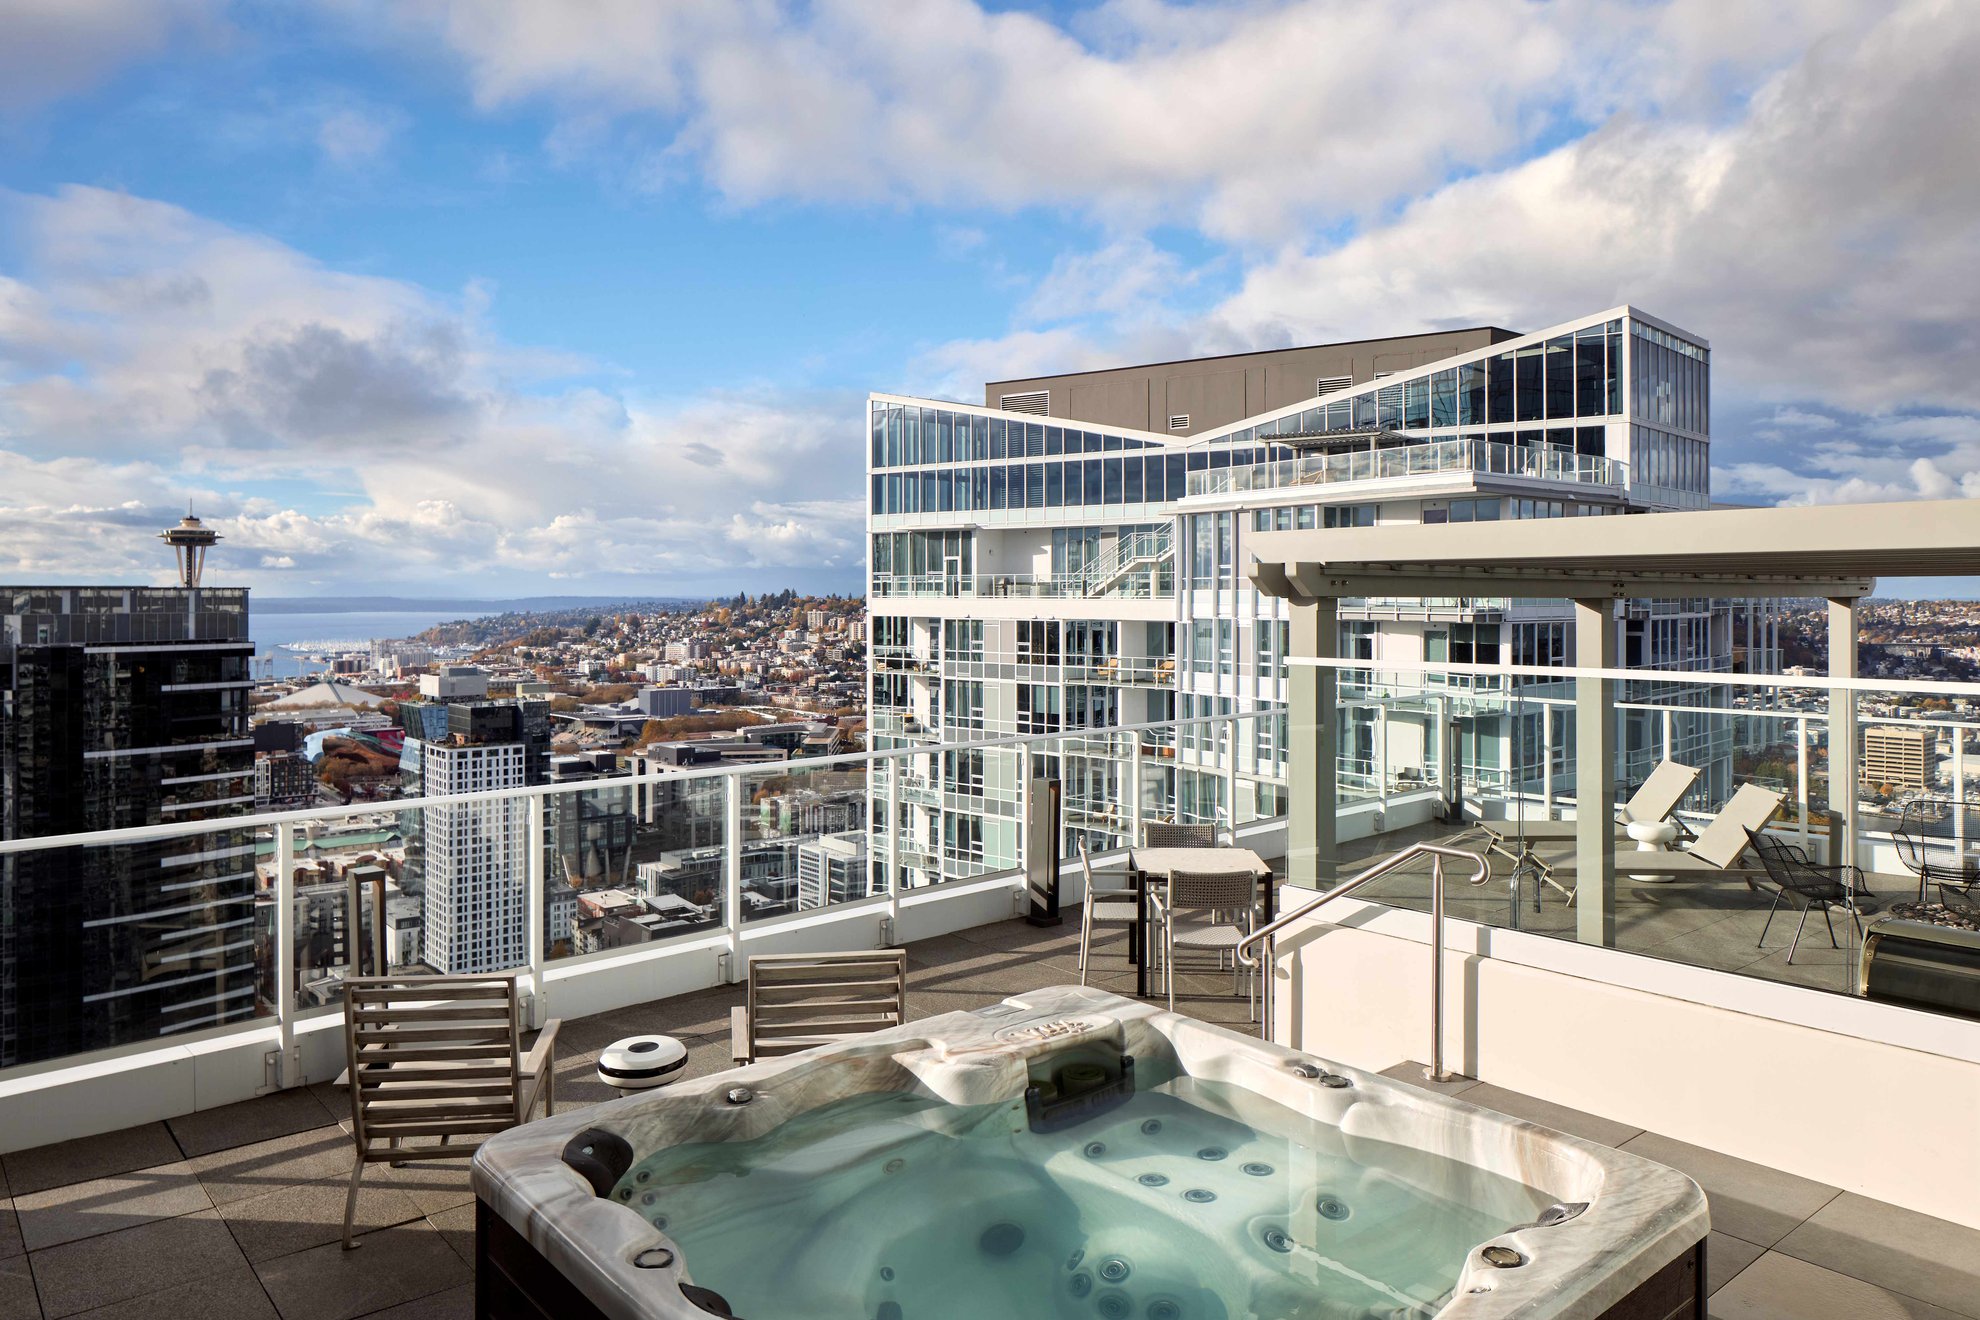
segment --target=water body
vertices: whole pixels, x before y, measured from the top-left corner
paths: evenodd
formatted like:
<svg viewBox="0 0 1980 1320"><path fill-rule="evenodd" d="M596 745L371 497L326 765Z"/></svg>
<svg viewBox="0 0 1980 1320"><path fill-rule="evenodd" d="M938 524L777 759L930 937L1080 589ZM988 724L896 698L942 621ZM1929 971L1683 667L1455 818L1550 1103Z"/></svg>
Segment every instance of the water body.
<svg viewBox="0 0 1980 1320"><path fill-rule="evenodd" d="M289 643L308 641L349 641L367 643L372 639L409 637L440 623L482 616L486 611L453 611L324 612L251 614L251 635L257 649L257 657L274 659L274 673L277 678L304 676L323 672L328 666L310 661L299 653L283 649Z"/></svg>

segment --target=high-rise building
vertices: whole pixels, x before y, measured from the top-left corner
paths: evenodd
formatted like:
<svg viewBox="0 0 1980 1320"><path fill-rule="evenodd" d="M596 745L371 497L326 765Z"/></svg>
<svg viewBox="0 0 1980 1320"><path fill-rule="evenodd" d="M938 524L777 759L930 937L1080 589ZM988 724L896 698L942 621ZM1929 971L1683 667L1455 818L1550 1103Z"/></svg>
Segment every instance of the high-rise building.
<svg viewBox="0 0 1980 1320"><path fill-rule="evenodd" d="M408 847L407 881L422 897L422 961L444 973L469 975L527 964L527 808L518 801L435 803L421 809L418 836ZM402 771L416 795L431 798L526 786L546 781L549 758L549 725L546 701L401 702L399 717L407 735L401 754Z"/></svg>
<svg viewBox="0 0 1980 1320"><path fill-rule="evenodd" d="M0 838L15 839L147 825L185 825L247 813L255 798L254 744L248 725L251 643L247 590L200 588L197 573L213 536L190 518L191 538L179 550L194 559L183 587L0 587ZM164 1037L253 1016L257 1010L253 936L255 884L254 842L245 832L223 830L184 838L112 847L77 847L0 856L0 1067Z"/></svg>
<svg viewBox="0 0 1980 1320"><path fill-rule="evenodd" d="M1709 506L1709 348L1705 341L1625 305L1530 335L1488 328L992 383L981 407L875 393L869 403L869 705L874 746L909 746L1243 713L1282 704L1290 620L1283 603L1253 590L1246 575L1248 537L1260 531L1621 514ZM1344 676L1338 742L1342 793L1375 796L1434 777L1471 790L1521 790L1572 772L1545 683L1522 679L1516 701L1502 678L1373 679ZM1284 716L1270 716L1225 733L1197 726L1129 748L1109 738L1045 749L1038 770L1061 778L1067 828L1105 843L1126 837L1131 819L1245 820L1284 810ZM872 855L877 873L894 863L907 886L1016 866L1018 756L993 748L906 758L897 791L876 774ZM1563 600L1392 598L1354 601L1341 609L1342 656L1371 662L1563 665L1571 653L1572 610ZM1746 660L1779 654L1770 608L1699 601L1630 602L1617 626L1623 663L1669 669L1730 669L1737 611ZM1628 713L1619 774L1635 779L1666 753L1701 769L1701 796L1730 786L1728 723L1648 710ZM1711 700L1697 689L1630 684L1623 701L1683 706Z"/></svg>
<svg viewBox="0 0 1980 1320"><path fill-rule="evenodd" d="M1868 725L1863 732L1863 779L1865 783L1903 788L1929 788L1935 782L1938 759L1935 730L1889 725Z"/></svg>
<svg viewBox="0 0 1980 1320"><path fill-rule="evenodd" d="M823 835L798 843L796 847L797 883L797 905L800 910L822 907L868 897L867 837L863 831Z"/></svg>

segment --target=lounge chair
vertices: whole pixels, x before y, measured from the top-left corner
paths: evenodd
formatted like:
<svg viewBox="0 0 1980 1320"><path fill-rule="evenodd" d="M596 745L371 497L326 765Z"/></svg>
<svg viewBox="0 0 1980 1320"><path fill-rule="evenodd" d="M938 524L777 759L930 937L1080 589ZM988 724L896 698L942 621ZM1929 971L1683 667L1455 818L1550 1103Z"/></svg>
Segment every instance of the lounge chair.
<svg viewBox="0 0 1980 1320"><path fill-rule="evenodd" d="M1760 832L1785 803L1784 793L1749 783L1741 786L1729 801L1697 835L1695 842L1685 851L1626 851L1617 854L1618 869L1633 875L1649 875L1660 879L1707 878L1764 874L1763 866L1744 860L1751 846L1750 834Z"/></svg>
<svg viewBox="0 0 1980 1320"><path fill-rule="evenodd" d="M732 1009L732 1056L737 1063L751 1063L761 1058L788 1054L900 1025L906 1016L906 953L902 949L834 953L757 955L749 958L746 1003Z"/></svg>
<svg viewBox="0 0 1980 1320"><path fill-rule="evenodd" d="M1533 852L1533 843L1578 839L1579 822L1527 818L1517 815L1503 819L1477 821L1474 826L1488 837L1487 850L1509 859L1516 866L1532 865L1541 881L1552 886L1572 900L1572 892L1553 879L1554 867ZM1615 813L1614 836L1622 840L1630 824L1669 820L1701 771L1671 760L1663 760ZM1683 823L1676 821L1683 837Z"/></svg>
<svg viewBox="0 0 1980 1320"><path fill-rule="evenodd" d="M354 1237L354 1218L362 1174L368 1163L471 1158L484 1137L528 1121L539 1097L546 1115L554 1113L554 1049L560 1021L547 1021L526 1054L520 1045L524 1029L514 974L487 976L415 976L353 977L344 981L347 1078L351 1101L354 1162L347 1194L342 1242L346 1251L363 1243ZM404 1145L404 1140L438 1137L438 1144Z"/></svg>

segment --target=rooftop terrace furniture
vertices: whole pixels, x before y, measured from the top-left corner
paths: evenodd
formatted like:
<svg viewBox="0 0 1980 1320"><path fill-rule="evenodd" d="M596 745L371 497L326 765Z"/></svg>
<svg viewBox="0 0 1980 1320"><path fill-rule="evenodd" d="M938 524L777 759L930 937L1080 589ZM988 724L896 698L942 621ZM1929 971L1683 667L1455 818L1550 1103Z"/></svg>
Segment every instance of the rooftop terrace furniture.
<svg viewBox="0 0 1980 1320"><path fill-rule="evenodd" d="M1855 923L1859 942L1863 936L1860 914L1877 910L1864 884L1862 870L1851 864L1821 865L1813 862L1799 847L1749 828L1748 840L1776 894L1756 947L1764 947L1764 940L1782 898L1801 905L1801 916L1789 948L1787 962L1791 966L1809 910L1818 905L1823 911L1833 947L1837 947L1831 915L1833 909L1841 907Z"/></svg>
<svg viewBox="0 0 1980 1320"><path fill-rule="evenodd" d="M523 1025L514 974L483 976L416 976L352 977L345 982L345 1036L355 1152L343 1226L343 1247L352 1250L355 1209L363 1171L367 1163L469 1158L485 1137L529 1120L540 1095L546 1114L554 1112L554 1047L560 1021L548 1021L525 1056L521 1047ZM405 1145L408 1138L438 1138L437 1144Z"/></svg>
<svg viewBox="0 0 1980 1320"><path fill-rule="evenodd" d="M1192 824L1161 822L1147 822L1142 827L1142 846L1149 848L1206 848L1216 846L1216 827L1212 824Z"/></svg>
<svg viewBox="0 0 1980 1320"><path fill-rule="evenodd" d="M1928 884L1965 891L1980 883L1980 802L1933 797L1906 804L1893 834L1902 863L1919 878L1918 901L1924 903Z"/></svg>
<svg viewBox="0 0 1980 1320"><path fill-rule="evenodd" d="M1509 859L1515 866L1531 865L1541 880L1572 900L1572 892L1553 879L1554 867L1533 851L1533 843L1572 840L1578 837L1577 821L1557 821L1547 817L1532 819L1519 812L1524 803L1512 802L1516 815L1498 820L1479 819L1474 826L1488 837L1487 850ZM1677 825L1682 838L1690 832L1673 814L1701 771L1666 758L1653 769L1627 801L1617 809L1613 823L1615 836L1620 842L1631 824L1668 821Z"/></svg>
<svg viewBox="0 0 1980 1320"><path fill-rule="evenodd" d="M1099 924L1133 925L1137 917L1137 893L1131 886L1101 890L1097 885L1086 842L1083 837L1078 844L1079 859L1084 873L1085 888L1083 893L1079 957L1080 985L1087 985L1092 929Z"/></svg>
<svg viewBox="0 0 1980 1320"><path fill-rule="evenodd" d="M1251 969L1236 958L1236 946L1252 929L1255 876L1243 871L1195 872L1180 870L1170 873L1166 887L1149 892L1159 932L1169 1009L1175 1010L1175 954L1178 949L1211 950L1218 954L1220 967L1223 953L1231 953L1235 988L1238 979L1245 981L1249 995L1252 989Z"/></svg>
<svg viewBox="0 0 1980 1320"><path fill-rule="evenodd" d="M1750 783L1742 785L1707 825L1699 831L1693 844L1685 851L1618 853L1619 868L1633 875L1652 874L1660 879L1709 878L1721 876L1763 874L1763 868L1743 860L1750 847L1750 833L1757 833L1778 813L1785 801L1784 793Z"/></svg>
<svg viewBox="0 0 1980 1320"><path fill-rule="evenodd" d="M796 1052L895 1026L906 1020L906 953L901 948L833 953L756 955L749 959L745 1003L731 1010L732 1056L738 1064Z"/></svg>

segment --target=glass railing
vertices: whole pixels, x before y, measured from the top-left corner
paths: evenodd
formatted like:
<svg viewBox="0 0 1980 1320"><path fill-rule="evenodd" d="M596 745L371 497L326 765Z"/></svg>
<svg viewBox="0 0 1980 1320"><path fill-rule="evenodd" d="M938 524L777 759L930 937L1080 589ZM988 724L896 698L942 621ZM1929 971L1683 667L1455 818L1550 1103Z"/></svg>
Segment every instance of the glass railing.
<svg viewBox="0 0 1980 1320"><path fill-rule="evenodd" d="M1339 806L1371 799L1384 808L1382 830L1355 838L1345 828L1329 870L1342 876L1414 842L1430 841L1489 852L1495 878L1487 888L1452 890L1448 912L1484 924L1842 994L1861 994L1864 938L1880 921L1971 931L1980 944L1980 763L1980 683L1763 677L1701 672L1554 672L1497 666L1329 663L1339 676ZM1615 884L1592 909L1578 877L1601 862L1577 841L1577 687L1607 682L1615 798L1602 804ZM1386 876L1358 896L1393 906L1427 910L1429 871ZM1669 762L1680 768L1676 801L1660 805L1654 775ZM1633 830L1620 823L1631 809L1648 818ZM1400 804L1427 791L1431 810Z"/></svg>
<svg viewBox="0 0 1980 1320"><path fill-rule="evenodd" d="M871 595L886 598L1149 599L1173 597L1175 584L1172 559L1129 559L1112 575L1089 576L1084 574L1056 576L1019 573L997 574L875 574L871 581Z"/></svg>
<svg viewBox="0 0 1980 1320"><path fill-rule="evenodd" d="M258 1037L338 1014L349 977L400 972L522 972L531 987L621 958L740 947L748 932L894 904L921 891L1017 876L1028 783L1037 777L1061 784L1063 849L1084 836L1098 849L1126 845L1146 820L1206 819L1229 831L1233 799L1248 823L1276 793L1247 786L1277 766L1222 750L1251 746L1229 718L1013 736L958 729L941 742L905 711L875 711L869 727L909 745L846 755L571 782L0 843L0 863L14 911L9 1066L37 1068L203 1040Z"/></svg>
<svg viewBox="0 0 1980 1320"><path fill-rule="evenodd" d="M1544 446L1507 445L1475 439L1454 439L1366 451L1309 456L1243 467L1189 473L1186 490L1190 497L1239 491L1270 490L1454 473L1502 476L1544 481L1616 487L1623 485L1625 465L1601 455L1585 455Z"/></svg>

